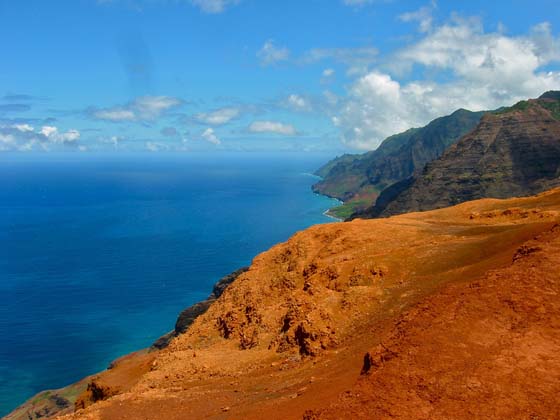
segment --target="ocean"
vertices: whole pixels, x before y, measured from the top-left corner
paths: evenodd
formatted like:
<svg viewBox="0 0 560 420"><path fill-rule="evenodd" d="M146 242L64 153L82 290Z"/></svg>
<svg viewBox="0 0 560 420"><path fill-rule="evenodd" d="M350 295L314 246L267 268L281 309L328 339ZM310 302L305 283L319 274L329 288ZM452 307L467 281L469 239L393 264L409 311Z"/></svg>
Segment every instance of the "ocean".
<svg viewBox="0 0 560 420"><path fill-rule="evenodd" d="M161 335L173 329L177 315L182 309L206 297L217 280L238 268L249 264L254 256L311 224L333 222L322 213L337 202L312 193L310 187L316 178L309 174L333 156L288 153L269 155L250 153L181 154L5 154L0 155L0 416L4 415L39 391L62 387L106 368L111 361L125 354L148 346Z"/></svg>

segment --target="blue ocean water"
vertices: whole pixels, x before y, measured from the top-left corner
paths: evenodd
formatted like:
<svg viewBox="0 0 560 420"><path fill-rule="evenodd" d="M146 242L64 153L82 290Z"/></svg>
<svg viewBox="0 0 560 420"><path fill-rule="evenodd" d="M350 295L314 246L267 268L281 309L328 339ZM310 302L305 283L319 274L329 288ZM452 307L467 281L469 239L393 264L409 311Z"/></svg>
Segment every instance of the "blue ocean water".
<svg viewBox="0 0 560 420"><path fill-rule="evenodd" d="M321 213L335 204L333 200L313 194L309 189L314 180L309 174L331 156L286 154L273 156L253 154L166 155L162 154L102 155L73 153L65 155L0 155L0 417L40 390L62 387L103 369L116 357L147 346L164 333L173 329L177 314L185 307L207 296L214 282L241 266L248 265L254 256L311 224L332 222Z"/></svg>

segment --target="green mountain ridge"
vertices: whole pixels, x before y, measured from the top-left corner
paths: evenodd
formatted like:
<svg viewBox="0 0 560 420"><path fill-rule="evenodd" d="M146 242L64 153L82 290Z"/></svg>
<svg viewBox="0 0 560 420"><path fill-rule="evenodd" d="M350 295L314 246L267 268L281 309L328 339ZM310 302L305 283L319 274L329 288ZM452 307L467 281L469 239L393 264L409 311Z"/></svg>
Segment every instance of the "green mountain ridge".
<svg viewBox="0 0 560 420"><path fill-rule="evenodd" d="M549 91L538 98L519 102L513 106L500 109L485 115L475 129L450 146L440 157L428 163L423 170L390 186L382 192L373 206L365 210L358 211L350 217L383 217L415 211L423 211L441 208L480 198L504 198L533 195L560 185L560 91Z"/></svg>
<svg viewBox="0 0 560 420"><path fill-rule="evenodd" d="M372 205L381 191L393 184L407 178L424 167L427 163L440 156L444 150L476 126L485 112L473 112L463 109L459 109L450 115L438 118L421 128L413 128L401 133L389 137L382 142L378 149L362 154L353 155L347 154L332 160L315 172L324 179L312 186L314 192L339 199L345 202L344 206L330 211L336 216L345 218L351 215L354 211L366 208Z"/></svg>

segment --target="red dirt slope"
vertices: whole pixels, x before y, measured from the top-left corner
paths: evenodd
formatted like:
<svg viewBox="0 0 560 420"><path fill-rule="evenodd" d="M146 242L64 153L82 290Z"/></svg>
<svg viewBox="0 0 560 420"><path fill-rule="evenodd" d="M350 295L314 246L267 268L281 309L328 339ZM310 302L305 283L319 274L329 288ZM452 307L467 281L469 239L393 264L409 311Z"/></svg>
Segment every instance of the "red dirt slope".
<svg viewBox="0 0 560 420"><path fill-rule="evenodd" d="M128 385L107 400L96 403L66 418L76 419L263 419L339 418L408 419L492 418L559 419L557 397L560 383L559 290L560 234L555 226L560 222L560 188L532 198L476 201L445 209L378 220L357 220L353 222L312 227L257 257L249 271L240 276L204 315L197 319L187 332L173 340L169 347L156 353L147 374L140 369L126 369L135 377L125 378ZM360 375L367 351L366 374ZM106 383L103 373L96 380Z"/></svg>
<svg viewBox="0 0 560 420"><path fill-rule="evenodd" d="M483 277L467 284L452 285L419 304L399 318L383 336L381 342L365 356L363 375L354 386L327 409L307 413L306 419L338 419L342 418L385 419L560 419L560 226L519 248L510 267L490 272Z"/></svg>

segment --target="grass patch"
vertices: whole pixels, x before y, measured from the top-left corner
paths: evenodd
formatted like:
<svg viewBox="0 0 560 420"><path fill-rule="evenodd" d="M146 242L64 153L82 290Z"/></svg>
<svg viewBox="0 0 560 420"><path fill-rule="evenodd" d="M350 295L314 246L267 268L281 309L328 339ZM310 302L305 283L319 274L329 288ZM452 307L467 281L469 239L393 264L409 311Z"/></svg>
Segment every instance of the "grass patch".
<svg viewBox="0 0 560 420"><path fill-rule="evenodd" d="M540 105L550 111L552 115L556 120L560 120L560 102L558 101L539 101Z"/></svg>
<svg viewBox="0 0 560 420"><path fill-rule="evenodd" d="M531 102L524 100L523 100L510 107L505 107L497 110L493 112L494 114L499 115L508 113L514 111L524 111L528 109L532 106Z"/></svg>
<svg viewBox="0 0 560 420"><path fill-rule="evenodd" d="M372 205L371 200L363 199L355 199L347 202L340 206L333 208L328 211L328 214L334 217L345 220L357 211L368 207Z"/></svg>

